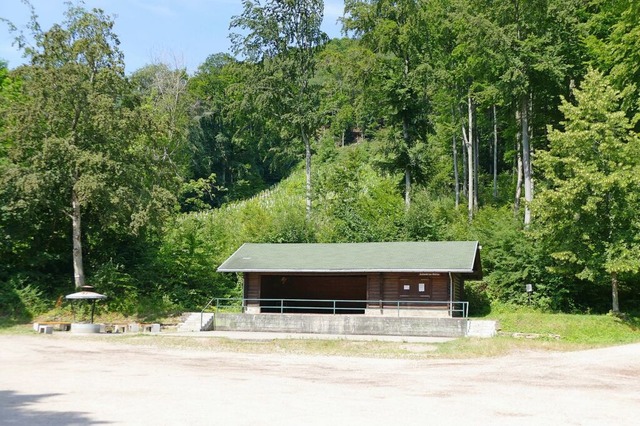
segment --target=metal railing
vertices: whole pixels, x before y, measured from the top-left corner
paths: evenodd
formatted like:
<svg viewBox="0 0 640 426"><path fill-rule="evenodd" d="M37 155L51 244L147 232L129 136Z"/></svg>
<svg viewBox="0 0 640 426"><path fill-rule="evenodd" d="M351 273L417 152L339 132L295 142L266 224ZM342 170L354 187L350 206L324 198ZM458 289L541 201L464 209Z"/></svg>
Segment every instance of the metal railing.
<svg viewBox="0 0 640 426"><path fill-rule="evenodd" d="M289 299L283 298L279 299L263 298L212 298L201 311L201 328L204 314L207 310L221 313L226 312L245 313L248 307L259 307L261 313L307 313L342 314L362 314L367 309L380 309L381 313L386 311L395 310L399 318L402 312L419 310L442 311L446 310L451 317L455 316L464 318L468 318L468 301L433 301L399 300L351 300L329 299Z"/></svg>
<svg viewBox="0 0 640 426"><path fill-rule="evenodd" d="M203 317L204 319L204 314L207 310L212 304L213 302L217 300L217 298L213 298L209 300L209 301L201 311L200 314L200 331L202 331L204 326L204 322ZM217 301L216 304L216 311L218 310L217 305Z"/></svg>

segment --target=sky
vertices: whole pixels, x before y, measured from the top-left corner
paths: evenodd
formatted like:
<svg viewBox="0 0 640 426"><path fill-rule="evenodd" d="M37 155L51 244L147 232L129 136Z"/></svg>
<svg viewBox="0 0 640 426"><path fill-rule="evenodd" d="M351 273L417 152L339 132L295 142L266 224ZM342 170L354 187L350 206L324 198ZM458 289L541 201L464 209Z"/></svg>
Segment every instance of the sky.
<svg viewBox="0 0 640 426"><path fill-rule="evenodd" d="M230 53L229 24L232 16L242 14L242 0L84 0L85 9L100 8L107 14L115 18L114 31L121 41L120 48L125 56L126 72L130 73L148 64L159 62L164 62L172 66L187 69L192 75L209 55L217 53ZM63 22L65 8L65 0L29 0L35 8L41 28L47 31L53 24ZM14 68L26 62L17 46L12 46L14 38L5 22L0 22L0 59L7 61L9 68ZM0 0L0 17L9 20L20 29L24 29L29 20L29 8L20 0ZM322 28L331 38L339 37L341 27L337 20L343 13L343 0L325 0L325 14Z"/></svg>

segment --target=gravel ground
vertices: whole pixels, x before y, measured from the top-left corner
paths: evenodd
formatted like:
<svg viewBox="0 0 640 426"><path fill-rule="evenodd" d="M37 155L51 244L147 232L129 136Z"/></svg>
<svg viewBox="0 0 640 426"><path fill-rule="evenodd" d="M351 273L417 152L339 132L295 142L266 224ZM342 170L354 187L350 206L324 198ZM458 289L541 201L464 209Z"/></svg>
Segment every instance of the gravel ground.
<svg viewBox="0 0 640 426"><path fill-rule="evenodd" d="M0 425L83 425L106 424L155 425L417 425L431 424L512 425L636 425L640 416L640 344L568 353L528 352L512 354L504 357L460 360L409 360L266 354L231 353L190 349L162 349L124 344L114 339L87 339L65 333L49 335L0 335Z"/></svg>

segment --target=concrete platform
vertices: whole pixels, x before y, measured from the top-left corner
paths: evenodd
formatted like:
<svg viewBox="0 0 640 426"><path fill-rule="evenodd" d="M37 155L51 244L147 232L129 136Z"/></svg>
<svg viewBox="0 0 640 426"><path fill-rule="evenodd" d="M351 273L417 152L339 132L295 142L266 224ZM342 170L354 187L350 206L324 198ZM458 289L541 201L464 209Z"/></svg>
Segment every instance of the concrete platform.
<svg viewBox="0 0 640 426"><path fill-rule="evenodd" d="M468 318L440 318L398 317L359 315L288 314L254 314L216 313L211 324L214 331L274 332L298 334L298 333L319 334L343 336L351 335L445 337L452 338L467 336Z"/></svg>

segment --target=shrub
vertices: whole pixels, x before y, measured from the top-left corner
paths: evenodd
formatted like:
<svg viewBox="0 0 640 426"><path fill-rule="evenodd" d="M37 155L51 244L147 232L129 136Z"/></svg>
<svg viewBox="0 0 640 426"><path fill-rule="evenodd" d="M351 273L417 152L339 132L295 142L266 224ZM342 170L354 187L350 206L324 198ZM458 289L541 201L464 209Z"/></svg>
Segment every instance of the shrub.
<svg viewBox="0 0 640 426"><path fill-rule="evenodd" d="M49 304L38 286L30 282L29 278L25 275L21 274L16 274L0 285L0 317L4 317L18 321L29 321L34 317L49 309Z"/></svg>

